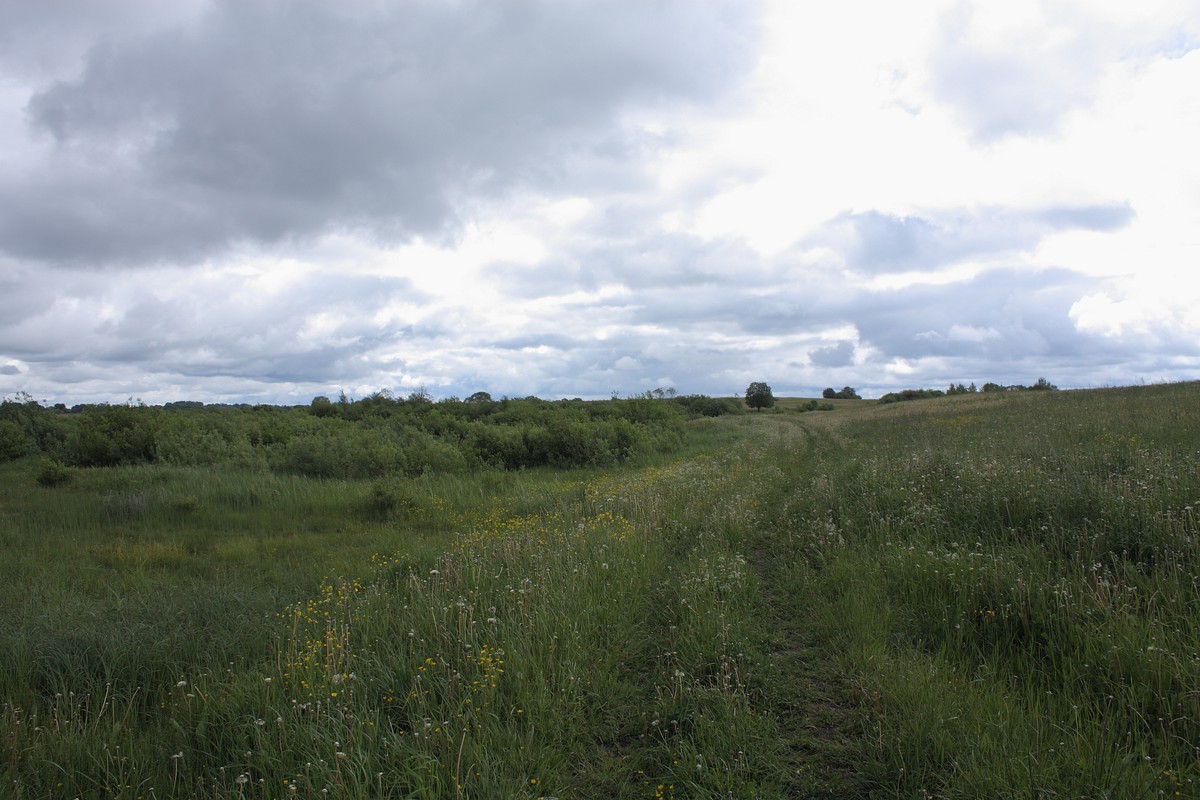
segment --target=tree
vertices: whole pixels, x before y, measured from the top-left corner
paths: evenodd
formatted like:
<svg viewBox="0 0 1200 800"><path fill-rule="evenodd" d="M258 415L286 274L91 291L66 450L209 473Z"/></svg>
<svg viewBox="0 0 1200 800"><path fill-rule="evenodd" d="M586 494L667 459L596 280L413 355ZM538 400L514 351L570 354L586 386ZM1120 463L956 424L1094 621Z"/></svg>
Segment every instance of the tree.
<svg viewBox="0 0 1200 800"><path fill-rule="evenodd" d="M334 416L338 413L336 408L327 396L320 395L313 398L310 405L310 413L318 417L327 417Z"/></svg>
<svg viewBox="0 0 1200 800"><path fill-rule="evenodd" d="M748 387L745 393L745 401L748 407L758 410L771 407L776 403L770 386L763 382L753 382Z"/></svg>

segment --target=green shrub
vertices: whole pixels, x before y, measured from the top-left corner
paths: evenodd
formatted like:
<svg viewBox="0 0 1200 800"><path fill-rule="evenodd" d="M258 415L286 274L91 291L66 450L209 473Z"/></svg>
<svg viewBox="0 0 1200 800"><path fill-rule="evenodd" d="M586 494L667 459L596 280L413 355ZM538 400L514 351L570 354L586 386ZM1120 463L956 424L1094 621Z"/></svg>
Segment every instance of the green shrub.
<svg viewBox="0 0 1200 800"><path fill-rule="evenodd" d="M65 443L65 461L77 466L112 466L153 461L155 456L156 420L157 409L139 406L105 405L90 408L75 419L73 431Z"/></svg>
<svg viewBox="0 0 1200 800"><path fill-rule="evenodd" d="M33 453L36 449L36 444L32 437L14 421L0 419L0 462L12 461Z"/></svg>
<svg viewBox="0 0 1200 800"><path fill-rule="evenodd" d="M36 476L36 480L41 486L49 488L59 486L68 482L73 478L74 474L73 470L56 461L46 459L41 463Z"/></svg>
<svg viewBox="0 0 1200 800"><path fill-rule="evenodd" d="M703 395L689 395L674 398L669 402L684 409L689 415L711 417L717 417L729 414L741 413L742 409L740 403L730 398L714 398Z"/></svg>
<svg viewBox="0 0 1200 800"><path fill-rule="evenodd" d="M419 510L419 504L415 496L404 482L393 477L375 479L361 507L365 515L371 518L384 520L397 516L404 516Z"/></svg>

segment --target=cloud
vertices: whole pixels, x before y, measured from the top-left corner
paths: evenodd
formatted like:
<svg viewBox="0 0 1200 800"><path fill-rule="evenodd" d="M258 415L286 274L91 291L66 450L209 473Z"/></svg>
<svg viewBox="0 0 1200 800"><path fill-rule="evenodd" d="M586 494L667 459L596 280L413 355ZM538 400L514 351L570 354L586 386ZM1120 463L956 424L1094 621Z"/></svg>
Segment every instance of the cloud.
<svg viewBox="0 0 1200 800"><path fill-rule="evenodd" d="M326 274L294 275L289 284L269 292L254 275L215 274L175 269L147 270L115 280L84 270L62 272L69 285L52 304L0 328L0 340L6 353L46 365L134 365L143 375L224 379L227 384L247 379L288 382L338 379L359 373L363 356L394 340L414 335L418 328L414 323L379 316L395 300L410 303L422 299L404 279Z"/></svg>
<svg viewBox="0 0 1200 800"><path fill-rule="evenodd" d="M814 350L809 353L809 359L814 366L821 367L840 367L847 366L853 362L855 347L854 343L849 341L843 341L836 344Z"/></svg>
<svg viewBox="0 0 1200 800"><path fill-rule="evenodd" d="M1092 96L1086 77L1071 67L1073 62L1049 56L1031 58L1026 55L981 52L954 42L940 54L934 66L936 96L959 114L975 139L988 142L1016 135L1036 136L1048 134L1056 130L1062 117L1071 110L1090 101Z"/></svg>
<svg viewBox="0 0 1200 800"><path fill-rule="evenodd" d="M1093 278L1065 270L1032 270L1017 268L1000 268L985 271L969 279L943 284L916 284L897 291L874 291L854 304L854 320L862 340L887 358L969 355L1003 361L1029 354L1055 353L1061 355L1078 352L1081 338L1068 314L1074 301L1097 283Z"/></svg>
<svg viewBox="0 0 1200 800"><path fill-rule="evenodd" d="M144 35L190 23L201 11L205 0L176 0L166 3L143 0L108 0L102 4L89 3L81 4L68 0L42 0L36 3L0 3L0 69L9 74L28 79L43 79L74 70L90 48L100 41Z"/></svg>
<svg viewBox="0 0 1200 800"><path fill-rule="evenodd" d="M1107 70L1119 62L1144 65L1162 57L1179 58L1200 46L1200 18L1193 4L1167 2L1140 4L1094 4L1094 8L1057 2L1007 4L959 2L943 17L939 44L929 55L930 89L934 99L947 105L964 125L974 143L991 144L1014 137L1045 137L1060 134L1065 118L1092 105L1102 93Z"/></svg>
<svg viewBox="0 0 1200 800"><path fill-rule="evenodd" d="M27 103L30 123L47 138L40 162L0 189L0 247L21 258L81 263L198 260L238 242L278 242L338 230L361 230L384 238L451 235L471 205L526 185L553 193L569 181L630 186L639 181L637 159L654 142L624 127L623 116L642 107L711 102L738 79L747 65L753 35L751 5L731 2L563 3L542 0L384 5L281 4L264 0L215 1L192 24L102 41L89 50L80 74L38 89Z"/></svg>
<svg viewBox="0 0 1200 800"><path fill-rule="evenodd" d="M923 216L898 216L877 211L849 212L838 215L803 244L809 246L827 246L842 254L849 269L870 274L916 270L933 270L964 259L979 260L1031 250L1048 234L1071 230L1112 231L1127 225L1135 216L1132 208L1125 203L1052 207L1033 210L994 208L971 210L934 211Z"/></svg>

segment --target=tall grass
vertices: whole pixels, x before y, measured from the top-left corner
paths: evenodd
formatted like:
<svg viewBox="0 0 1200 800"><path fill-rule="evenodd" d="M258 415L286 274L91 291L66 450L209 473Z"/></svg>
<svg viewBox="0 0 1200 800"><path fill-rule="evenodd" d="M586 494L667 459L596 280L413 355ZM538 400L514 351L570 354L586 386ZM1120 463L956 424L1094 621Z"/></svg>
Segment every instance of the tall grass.
<svg viewBox="0 0 1200 800"><path fill-rule="evenodd" d="M326 482L250 471L158 467L80 470L64 486L41 488L31 461L6 465L0 496L4 561L0 631L0 781L13 798L880 797L1180 797L1196 795L1200 738L1200 530L1200 385L1189 384L1129 390L956 397L806 415L766 414L691 423L690 445L678 456L611 470L483 472Z"/></svg>
<svg viewBox="0 0 1200 800"><path fill-rule="evenodd" d="M747 431L701 423L696 440L724 446L687 458L619 472L486 473L368 484L170 470L82 473L55 512L45 511L35 494L23 511L33 522L24 535L58 536L61 561L29 568L24 581L67 584L75 572L108 568L117 588L106 598L97 585L74 607L61 589L56 617L29 618L6 629L3 776L14 797L613 797L756 796L776 785L771 718L755 708L754 677L765 662L754 575L734 546L750 497L752 461L727 448ZM297 566L295 590L266 561L271 557ZM162 590L154 602L131 588L142 582ZM369 530L372 557L356 543ZM196 580L194 594L183 591L183 575Z"/></svg>
<svg viewBox="0 0 1200 800"><path fill-rule="evenodd" d="M1195 796L1200 778L1200 437L1200 385L1184 384L1127 390L965 397L890 407L808 423L809 445L791 461L790 474L802 491L780 493L770 535L797 560L787 580L861 689L861 704L871 720L874 777L882 793L899 797L1122 797Z"/></svg>

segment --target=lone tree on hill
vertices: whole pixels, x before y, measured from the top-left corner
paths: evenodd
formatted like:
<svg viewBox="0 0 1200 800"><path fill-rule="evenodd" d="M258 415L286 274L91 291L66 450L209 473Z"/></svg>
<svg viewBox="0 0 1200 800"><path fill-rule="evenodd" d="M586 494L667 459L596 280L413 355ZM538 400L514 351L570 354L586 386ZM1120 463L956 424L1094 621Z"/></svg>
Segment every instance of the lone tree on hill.
<svg viewBox="0 0 1200 800"><path fill-rule="evenodd" d="M745 401L748 407L758 410L771 407L776 403L770 386L763 382L753 382L748 387L745 393Z"/></svg>

